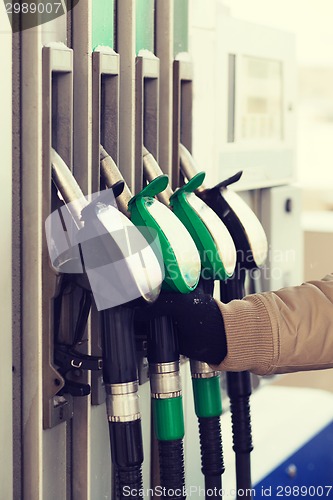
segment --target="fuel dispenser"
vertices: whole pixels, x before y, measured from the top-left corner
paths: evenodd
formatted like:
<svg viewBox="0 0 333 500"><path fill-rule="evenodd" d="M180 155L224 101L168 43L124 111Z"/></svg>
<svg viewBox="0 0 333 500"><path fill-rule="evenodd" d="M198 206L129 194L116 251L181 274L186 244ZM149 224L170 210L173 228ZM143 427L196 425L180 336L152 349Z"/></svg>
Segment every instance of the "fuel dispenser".
<svg viewBox="0 0 333 500"><path fill-rule="evenodd" d="M221 300L226 303L234 299L242 299L245 294L244 288L246 271L256 269L263 265L267 256L267 239L261 224L253 212L238 194L227 187L238 181L242 174L241 172L207 190L202 184L197 190L198 196L205 201L224 222L234 240L237 252L237 263L234 275L224 282L220 280L220 290ZM250 453L253 450L249 399L252 391L250 372L227 372L227 383L233 427L233 446L236 456L236 473L238 498L242 497L244 491L249 496L252 488L251 478ZM182 171L187 179L192 179L197 170L192 156L184 146L180 144L180 163Z"/></svg>
<svg viewBox="0 0 333 500"><path fill-rule="evenodd" d="M13 353L13 439L9 439L12 418L5 418L6 441L13 450L13 497L77 500L108 498L118 500L125 485L139 491L142 485L143 448L140 426L140 412L148 413L149 391L143 338L149 340L148 351L155 430L159 441L151 453L152 484L174 489L184 485L183 446L183 424L178 350L172 323L165 317L157 319L141 337L133 335L133 306L118 304L98 312L88 277L93 275L97 249L105 261L116 256L126 261L127 274L140 283L152 268L151 283L162 273L154 255L145 261L143 248L155 247L155 230L160 231L166 276L162 289L184 294L198 286L211 294L213 278L220 281L222 301L243 297L245 276L262 265L268 249L261 225L230 186L237 176L209 189L202 188L203 175L196 177L187 168L193 160L180 144L192 152L192 66L186 54L188 47L188 0L89 0L72 2L67 13L48 23L14 34L4 51L4 81L12 86L13 102L6 91L5 115L13 125L13 147L6 131L4 160L12 150L14 188L12 205L15 229L13 236L13 333L2 352ZM292 174L294 105L292 77L295 66L289 37L275 36L231 19L225 30L213 16L216 1L207 12L214 23L200 18L191 34L193 54L200 72L214 81L214 68L224 67L226 71L218 71L218 84L207 107L204 99L202 108L214 107L218 120L219 139L213 135L212 150L219 149L221 171L233 172L235 162L244 161L243 188L259 188L289 182ZM222 450L218 422L221 411L219 375L203 362L191 361L195 407L201 431L202 466L206 489L221 486ZM251 155L252 142L238 149L243 108L234 105L244 96L257 97L245 65L259 58L275 79L276 94L266 100L278 99L276 143ZM232 400L238 488L246 489L251 485L249 455L252 446L248 400L251 389L248 373L228 374L228 389ZM72 248L63 254L54 246L54 269L50 268L43 223L51 211L62 215L57 224L60 231L70 228L66 235L81 234L76 246L65 238L63 246ZM131 267L126 251L116 236L117 220L130 239L133 224L151 225L152 231L142 230L141 261ZM226 231L210 232L216 221L207 208L211 206L228 230L237 249L236 271ZM154 157L169 176L174 193L168 190L166 177L147 176ZM91 253L86 230L94 219L93 230L104 235ZM143 302L150 303L159 292L157 287L136 289ZM88 203L81 193L102 191L106 187L110 190ZM194 150L205 154L203 124ZM109 445L108 432L111 438L113 491L110 495ZM115 174L118 165L135 197ZM273 197L273 189L257 195L263 199ZM159 446L161 455L161 472L154 453ZM156 201L157 194L168 207L171 199L173 212ZM213 60L211 48L216 43L219 60ZM201 103L201 93L210 94L203 85L196 95ZM8 457L4 484L11 473ZM141 409L138 405L138 377L140 383ZM109 197L116 196L119 212ZM125 284L122 274L115 287ZM206 273L199 281L200 265ZM148 417L143 430L150 432ZM193 13L201 2L192 2ZM147 461L148 434L144 444ZM159 100L164 105L158 117ZM291 281L300 281L297 271ZM107 302L109 298L102 294L99 300ZM105 400L109 415L105 421ZM250 113L244 116L248 124L251 119ZM269 43L257 43L261 37ZM12 51L13 71L9 59ZM172 280L172 269L178 276ZM273 52L268 50L273 39Z"/></svg>

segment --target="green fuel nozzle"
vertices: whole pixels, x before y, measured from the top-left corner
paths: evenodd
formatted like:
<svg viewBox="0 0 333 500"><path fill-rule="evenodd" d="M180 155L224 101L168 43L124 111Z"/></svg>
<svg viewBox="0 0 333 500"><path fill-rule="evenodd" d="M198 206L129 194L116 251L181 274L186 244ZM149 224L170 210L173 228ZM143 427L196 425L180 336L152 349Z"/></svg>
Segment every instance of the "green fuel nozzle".
<svg viewBox="0 0 333 500"><path fill-rule="evenodd" d="M168 184L168 177L165 175L161 175L144 187L142 191L132 198L129 203L128 208L131 214L131 220L138 226L144 226L153 230L158 234L164 261L165 271L164 288L182 293L187 293L195 289L199 280L200 272L200 257L196 247L188 231L177 217L154 197L164 191Z"/></svg>
<svg viewBox="0 0 333 500"><path fill-rule="evenodd" d="M173 193L170 186L158 196L161 201L172 208L172 210L183 223L188 230L196 244L201 258L201 273L202 279L198 286L206 287L212 283L214 279L225 279L234 272L236 261L236 253L233 241L226 227L212 210L199 198L193 193L201 187L205 176L204 172L199 172L186 184L178 189ZM219 373L213 370L207 363L191 360L191 369L194 400L196 414L198 418L201 450L201 461L202 471L205 477L206 492L211 491L217 491L215 498L221 498L221 476L224 471L220 419L222 412L222 405ZM143 167L146 180L152 182L162 172L156 160L145 148L143 154Z"/></svg>
<svg viewBox="0 0 333 500"><path fill-rule="evenodd" d="M201 276L205 279L225 279L233 274L236 262L236 253L234 244L229 232L223 223L204 201L195 195L194 191L198 190L204 181L205 176L205 172L199 172L186 184L180 187L173 193L169 185L167 185L164 191L156 194L162 202L171 207L173 211L185 226L195 242L201 258ZM143 154L143 166L145 178L151 183L159 175L163 174L155 158L144 147Z"/></svg>
<svg viewBox="0 0 333 500"><path fill-rule="evenodd" d="M236 262L236 253L233 241L228 231L225 226L212 210L199 198L193 192L200 186L205 176L205 173L198 173L193 179L183 186L176 190L170 199L170 205L173 211L187 228L195 242L199 251L201 258L202 270L201 274L204 279L216 279L223 280L232 275Z"/></svg>
<svg viewBox="0 0 333 500"><path fill-rule="evenodd" d="M153 418L155 435L158 442L161 486L167 490L183 491L185 486L184 469L183 439L184 435L184 420L181 387L178 343L171 318L165 317L159 317L151 322L148 335L148 356ZM139 193L130 200L128 207L131 214L131 219L137 226L145 226L157 232L163 253L165 271L164 288L183 293L188 293L196 287L200 276L200 258L194 242L186 229L173 213L154 197L159 194L167 188L168 178L164 175L160 175L149 184Z"/></svg>
<svg viewBox="0 0 333 500"><path fill-rule="evenodd" d="M200 257L196 247L189 233L182 223L161 203L156 198L168 187L168 177L160 174L154 181L143 188L137 195L133 196L125 183L124 192L116 198L118 206L122 213L131 219L131 222L141 230L144 229L144 233L152 243L157 234L163 257L165 274L163 287L170 290L188 293L196 288L200 275ZM101 175L106 185L110 187L116 182L124 179L115 163L102 146L100 146L100 157ZM152 248L156 249L153 243Z"/></svg>

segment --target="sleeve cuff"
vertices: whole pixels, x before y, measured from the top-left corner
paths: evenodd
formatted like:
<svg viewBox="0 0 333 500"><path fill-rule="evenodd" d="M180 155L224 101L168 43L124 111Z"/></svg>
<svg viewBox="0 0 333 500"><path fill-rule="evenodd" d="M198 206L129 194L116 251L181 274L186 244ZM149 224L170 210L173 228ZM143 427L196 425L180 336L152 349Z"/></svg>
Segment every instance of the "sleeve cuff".
<svg viewBox="0 0 333 500"><path fill-rule="evenodd" d="M273 372L274 368L274 361L278 356L278 332L272 331L278 326L272 322L267 309L261 296L255 295L251 295L241 300L234 300L227 304L217 302L222 313L226 335L228 354L216 369L226 371L243 371L248 370L259 375L264 375Z"/></svg>

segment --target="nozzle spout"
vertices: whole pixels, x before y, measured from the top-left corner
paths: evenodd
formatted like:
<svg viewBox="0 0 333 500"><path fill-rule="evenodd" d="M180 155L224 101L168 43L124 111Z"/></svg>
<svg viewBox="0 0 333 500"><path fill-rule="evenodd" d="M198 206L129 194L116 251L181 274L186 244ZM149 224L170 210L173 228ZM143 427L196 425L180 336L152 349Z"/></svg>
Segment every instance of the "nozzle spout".
<svg viewBox="0 0 333 500"><path fill-rule="evenodd" d="M110 188L118 181L124 181L123 177L115 162L104 148L100 144L100 165L101 175L107 187ZM132 195L125 181L124 188L122 193L117 198L117 205L119 209L122 213L128 217L130 217L130 214L128 210L128 203L132 197Z"/></svg>
<svg viewBox="0 0 333 500"><path fill-rule="evenodd" d="M143 146L143 170L146 181L150 182L154 180L155 178L164 174L154 156ZM169 206L169 200L173 193L169 183L165 190L157 195L158 200L167 206Z"/></svg>
<svg viewBox="0 0 333 500"><path fill-rule="evenodd" d="M180 168L184 176L187 180L191 180L199 171L192 155L188 150L183 144L179 144L180 164ZM204 191L206 189L202 183L196 190L196 192Z"/></svg>
<svg viewBox="0 0 333 500"><path fill-rule="evenodd" d="M56 151L52 147L51 152L52 178L65 204L68 205L68 208L78 227L82 227L81 216L81 212L88 204L88 202L69 168L65 162Z"/></svg>

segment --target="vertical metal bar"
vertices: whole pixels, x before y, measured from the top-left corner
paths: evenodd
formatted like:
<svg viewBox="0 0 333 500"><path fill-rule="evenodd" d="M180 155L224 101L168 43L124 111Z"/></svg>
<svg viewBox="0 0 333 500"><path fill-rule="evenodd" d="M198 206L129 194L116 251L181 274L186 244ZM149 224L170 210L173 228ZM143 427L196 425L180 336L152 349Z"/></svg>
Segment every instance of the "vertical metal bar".
<svg viewBox="0 0 333 500"><path fill-rule="evenodd" d="M93 167L92 174L92 191L96 192L101 189L100 168L100 143L103 146L117 164L118 160L119 126L119 55L107 48L100 47L92 56L92 163ZM102 375L98 373L91 373L91 401L93 405L98 405L105 402L105 392L102 379ZM91 340L92 344L92 351L94 355L102 355L100 333L100 316L94 306L93 307L91 322L94 333Z"/></svg>
<svg viewBox="0 0 333 500"><path fill-rule="evenodd" d="M92 118L93 122L92 135L92 151L93 173L92 184L94 193L100 189L100 171L99 167L100 159L100 145L101 143L117 165L118 163L119 117L119 55L115 53L110 53L106 47L105 51L101 50L95 51L92 58L93 70L92 97Z"/></svg>
<svg viewBox="0 0 333 500"><path fill-rule="evenodd" d="M120 115L119 132L120 136L119 147L119 167L129 188L133 193L134 183L135 145L134 140L135 136L135 48L136 4L135 0L122 0L117 2L117 38L116 49L119 54L121 59L120 78L120 86L121 90L120 97Z"/></svg>
<svg viewBox="0 0 333 500"><path fill-rule="evenodd" d="M66 471L70 469L70 456L66 454L68 427L65 423L52 429L43 430L43 420L49 428L53 423L53 417L59 409L57 418L62 421L66 420L62 405L52 409L48 398L43 412L43 380L48 379L44 393L51 397L55 390L54 386L59 382L58 391L62 383L57 371L52 367L49 361L50 332L52 320L51 301L55 288L55 277L50 269L45 236L44 224L46 216L50 214L51 184L51 172L49 154L51 140L50 133L51 127L50 123L43 129L47 135L48 155L42 150L44 145L42 139L43 126L42 117L43 98L42 75L42 27L37 27L21 32L21 76L22 80L21 91L22 104L21 113L21 150L25 153L21 155L22 217L22 355L22 417L23 479L22 498L45 499L68 498L71 489ZM62 153L69 163L71 158L69 143L71 134L64 135L54 132L54 141L62 145ZM62 95L64 80L54 83L55 94ZM51 94L51 75L43 82ZM45 109L46 113L52 113L50 100ZM71 107L71 102L67 101L65 108ZM65 113L64 107L60 106L61 114ZM71 132L72 124L69 120L68 125ZM66 27L66 17L63 21Z"/></svg>
<svg viewBox="0 0 333 500"><path fill-rule="evenodd" d="M192 80L193 76L193 70L191 62L187 60L174 60L173 101L173 143L172 147L173 151L172 174L172 188L174 189L183 183L179 167L180 163L179 154L179 144L182 143L191 153L192 147L192 118L193 84Z"/></svg>
<svg viewBox="0 0 333 500"><path fill-rule="evenodd" d="M236 54L229 54L228 59L228 108L227 121L228 119L227 128L227 142L234 142L235 138L235 94L236 72Z"/></svg>
<svg viewBox="0 0 333 500"><path fill-rule="evenodd" d="M73 124L74 131L73 138L73 173L82 190L86 195L92 190L91 137L92 106L91 102L92 88L92 71L91 62L92 40L92 0L80 2L72 9L72 37L71 42L75 56L73 70L74 84L73 107L74 105ZM74 409L72 423L72 500L91 500L91 476L90 472L91 462L91 430L90 425L97 425L92 420L90 402L90 396L74 398L73 405ZM89 321L84 337L84 342L78 349L85 354L89 354L91 349L91 330ZM81 382L90 384L91 374L87 370L81 378Z"/></svg>
<svg viewBox="0 0 333 500"><path fill-rule="evenodd" d="M42 259L41 286L42 293L41 302L42 354L43 420L44 430L42 438L43 476L43 495L47 491L52 491L54 497L61 495L68 500L71 496L71 449L70 420L73 412L72 399L70 395L60 398L55 395L63 385L64 381L53 365L53 348L54 342L53 319L54 310L53 301L57 286L56 277L50 267L44 227L44 222L52 210L52 205L58 201L52 188L50 152L52 146L56 149L71 169L72 167L72 134L73 124L72 119L73 97L73 55L71 49L64 45L58 44L57 48L44 47L42 55L42 138L43 162L41 168L41 185L42 189L41 220ZM63 325L65 334L70 335L71 319L71 310L70 306ZM61 481L55 479L56 475L60 475ZM60 423L60 428L52 428Z"/></svg>
<svg viewBox="0 0 333 500"><path fill-rule="evenodd" d="M135 169L135 191L138 192L143 188L142 149L143 145L150 151L158 162L159 116L159 59L152 54L151 57L141 56L136 57L136 121L135 150L136 154Z"/></svg>
<svg viewBox="0 0 333 500"><path fill-rule="evenodd" d="M160 59L160 101L164 105L160 106L159 115L159 163L164 173L168 174L171 182L172 164L172 113L173 79L174 41L174 32L173 28L174 14L174 0L156 0L155 5L156 12L155 43L156 56Z"/></svg>
<svg viewBox="0 0 333 500"><path fill-rule="evenodd" d="M11 104L12 86L12 52L11 29L3 5L0 9L0 24L2 28L0 35L1 48L2 88L0 96L1 121L0 144L3 167L0 171L0 223L2 230L1 241L2 239L0 266L1 283L0 296L0 313L2 332L0 343L1 360L0 365L0 375L2 382L0 420L0 439L1 445L0 458L1 462L0 481L0 497L11 499L13 494L13 445L12 432L13 428L12 421L13 414L12 401L13 391L12 378L12 271L11 267L12 257L12 179L11 175L12 149L12 108Z"/></svg>
<svg viewBox="0 0 333 500"><path fill-rule="evenodd" d="M104 146L113 159L118 163L119 133L119 56L110 48L114 46L115 18L115 11L116 3L99 0L93 3L93 45L96 49L92 55L92 192L99 191L104 185L100 186L100 143ZM91 400L92 404L91 411L91 431L90 453L91 467L90 471L91 477L90 494L92 499L97 498L112 498L111 486L112 482L111 471L110 440L106 416L105 397L105 391L102 376L92 372L91 377ZM91 326L92 332L91 345L93 354L101 355L101 318L93 302L91 316ZM99 21L95 14L97 10L101 13Z"/></svg>
<svg viewBox="0 0 333 500"><path fill-rule="evenodd" d="M57 48L43 47L43 89L42 93L43 103L43 157L42 176L43 202L42 223L46 220L52 209L52 197L51 164L50 155L53 146L71 169L72 163L72 106L73 79L72 68L73 60L72 51L63 45ZM42 273L43 301L43 314L45 318L45 324L43 334L43 418L44 428L49 428L72 417L71 398L65 402L55 406L53 398L64 385L64 380L52 365L53 361L53 345L54 341L52 323L52 313L51 302L55 292L55 275L50 268L44 228L42 228L43 242L43 269Z"/></svg>
<svg viewBox="0 0 333 500"><path fill-rule="evenodd" d="M22 285L22 392L23 396L22 405L23 451L23 498L33 498L37 500L43 500L42 425L42 362L40 354L42 347L42 229L41 205L42 201L42 175L41 132L42 128L41 111L42 100L41 85L41 39L39 27L21 32L22 48L22 79L24 83L21 88L22 102L22 126L21 147L24 152L22 156L22 213L22 274L24 278Z"/></svg>
<svg viewBox="0 0 333 500"><path fill-rule="evenodd" d="M12 159L12 179L16 179L12 186L12 264L13 318L12 324L13 364L13 498L23 498L22 485L23 471L22 466L23 462L22 437L22 323L21 287L22 275L21 264L22 224L21 195L22 188L21 181L21 152L20 148L21 128L21 118L20 114L21 106L21 94L20 90L21 74L21 41L19 33L14 33L12 41ZM7 123L5 120L0 123Z"/></svg>

